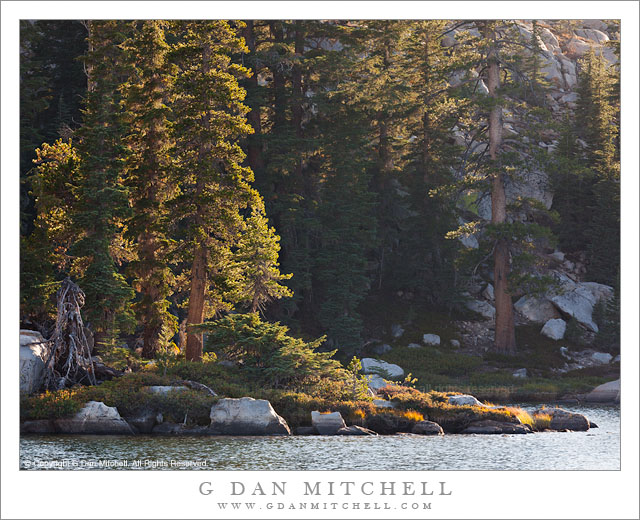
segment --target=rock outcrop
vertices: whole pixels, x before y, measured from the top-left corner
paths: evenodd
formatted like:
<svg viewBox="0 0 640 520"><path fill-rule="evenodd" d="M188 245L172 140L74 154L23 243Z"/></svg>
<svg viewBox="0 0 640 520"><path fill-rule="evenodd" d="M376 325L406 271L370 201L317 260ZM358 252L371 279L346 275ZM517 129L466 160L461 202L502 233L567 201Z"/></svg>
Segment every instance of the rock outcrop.
<svg viewBox="0 0 640 520"><path fill-rule="evenodd" d="M441 426L433 421L424 420L416 423L412 428L411 433L423 435L444 435L444 432Z"/></svg>
<svg viewBox="0 0 640 520"><path fill-rule="evenodd" d="M382 388L386 387L388 384L381 376L377 375L369 375L368 378L368 386L372 391L376 392Z"/></svg>
<svg viewBox="0 0 640 520"><path fill-rule="evenodd" d="M145 410L134 416L127 416L125 419L136 433L147 434L151 433L157 423L162 423L162 420L158 421L158 414L151 410Z"/></svg>
<svg viewBox="0 0 640 520"><path fill-rule="evenodd" d="M72 434L89 434L108 435L119 434L130 435L135 433L131 427L119 414L117 408L106 406L104 403L96 401L90 401L74 416L70 418L58 419L54 421L55 428L56 432Z"/></svg>
<svg viewBox="0 0 640 520"><path fill-rule="evenodd" d="M592 354L591 358L595 363L600 364L608 364L612 361L613 357L611 354L607 353L600 352L596 352Z"/></svg>
<svg viewBox="0 0 640 520"><path fill-rule="evenodd" d="M492 305L485 301L479 300L470 300L465 302L465 306L470 310L479 314L486 319L495 319L495 309Z"/></svg>
<svg viewBox="0 0 640 520"><path fill-rule="evenodd" d="M424 334L423 337L423 343L428 346L439 346L441 341L440 336L439 336L435 334Z"/></svg>
<svg viewBox="0 0 640 520"><path fill-rule="evenodd" d="M244 397L238 399L228 398L221 399L212 406L210 414L211 423L208 428L208 433L216 435L291 435L290 429L285 420L276 413L269 401L261 399L257 400L249 397Z"/></svg>
<svg viewBox="0 0 640 520"><path fill-rule="evenodd" d="M460 433L465 434L523 434L532 433L532 430L525 425L512 423L500 422L492 420L483 420L479 421L475 421L471 423Z"/></svg>
<svg viewBox="0 0 640 520"><path fill-rule="evenodd" d="M375 432L366 428L361 427L356 425L346 427L339 429L336 433L336 435L349 436L375 436L379 435Z"/></svg>
<svg viewBox="0 0 640 520"><path fill-rule="evenodd" d="M559 318L560 315L554 305L547 298L539 298L525 295L518 300L514 305L514 309L524 317L528 321L534 323L545 323L549 320Z"/></svg>
<svg viewBox="0 0 640 520"><path fill-rule="evenodd" d="M362 370L363 374L375 375L379 375L393 379L398 379L404 377L404 370L398 365L389 363L385 361L372 358L364 358L361 360Z"/></svg>
<svg viewBox="0 0 640 520"><path fill-rule="evenodd" d="M589 420L584 415L572 412L559 408L544 408L536 411L535 414L545 414L551 416L551 421L549 425L549 429L562 431L566 430L577 431L587 431L590 426Z"/></svg>
<svg viewBox="0 0 640 520"><path fill-rule="evenodd" d="M469 406L484 406L478 399L471 395L462 394L460 395L451 395L448 399L448 403L453 405L462 406L468 405Z"/></svg>
<svg viewBox="0 0 640 520"><path fill-rule="evenodd" d="M585 398L586 402L601 403L620 403L620 392L621 390L620 379L617 380L602 384L592 390Z"/></svg>
<svg viewBox="0 0 640 520"><path fill-rule="evenodd" d="M549 338L557 341L563 339L566 329L566 322L561 319L551 319L546 322L541 331L541 334Z"/></svg>
<svg viewBox="0 0 640 520"><path fill-rule="evenodd" d="M20 352L19 356L20 366L20 391L30 394L37 392L42 388L45 371L45 363L49 350L47 343L39 332L30 330L20 330Z"/></svg>
<svg viewBox="0 0 640 520"><path fill-rule="evenodd" d="M311 411L312 424L319 435L335 435L341 429L346 427L346 425L340 413L341 412L322 413L318 411Z"/></svg>

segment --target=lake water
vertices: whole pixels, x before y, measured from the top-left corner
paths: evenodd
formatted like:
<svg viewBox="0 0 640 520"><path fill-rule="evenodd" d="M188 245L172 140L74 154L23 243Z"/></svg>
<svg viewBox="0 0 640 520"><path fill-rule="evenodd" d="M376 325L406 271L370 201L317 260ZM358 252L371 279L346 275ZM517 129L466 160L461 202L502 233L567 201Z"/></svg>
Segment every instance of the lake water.
<svg viewBox="0 0 640 520"><path fill-rule="evenodd" d="M586 432L547 432L525 435L476 435L345 437L340 436L244 437L209 436L205 437L26 435L20 441L21 469L95 469L228 470L618 470L620 466L620 411L618 407L600 406L562 406L566 409L585 415L599 426ZM531 411L536 408L525 404L524 409Z"/></svg>

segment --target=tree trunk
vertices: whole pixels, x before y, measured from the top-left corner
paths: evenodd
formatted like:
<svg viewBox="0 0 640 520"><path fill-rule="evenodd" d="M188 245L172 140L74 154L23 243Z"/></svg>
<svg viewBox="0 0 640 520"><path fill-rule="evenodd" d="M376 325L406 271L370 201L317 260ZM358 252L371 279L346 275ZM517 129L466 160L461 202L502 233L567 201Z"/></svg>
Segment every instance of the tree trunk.
<svg viewBox="0 0 640 520"><path fill-rule="evenodd" d="M516 347L513 305L508 286L509 265L510 259L508 240L502 238L495 244L494 259L494 287L496 310L494 347L497 352L508 353L515 353ZM499 225L506 223L506 198L503 172L497 161L502 139L502 107L496 102L491 111L489 119L489 153L492 164L493 173L491 199L492 205L492 216L491 223ZM495 44L490 50L488 56L488 77L487 85L491 99L497 97L496 92L500 85L500 68ZM490 38L495 39L495 34L492 30Z"/></svg>
<svg viewBox="0 0 640 520"><path fill-rule="evenodd" d="M160 344L161 324L157 311L154 310L154 304L160 297L160 290L151 274L154 268L150 268L147 272L142 275L144 282L141 284L140 291L147 303L144 309L143 336L143 344L142 357L149 359L154 358L159 349ZM157 249L155 237L149 232L143 234L140 239L141 249L140 256L147 265L152 265L157 261L156 252Z"/></svg>
<svg viewBox="0 0 640 520"><path fill-rule="evenodd" d="M295 173L296 182L299 186L300 193L307 195L304 184L305 180L302 173L303 157L303 151L301 146L303 133L302 127L303 105L302 69L300 61L304 51L304 35L301 22L297 21L295 27L295 45L294 49L296 58L292 72L292 86L293 90L292 101L292 110L294 130L296 138L296 147L298 152L296 160Z"/></svg>
<svg viewBox="0 0 640 520"><path fill-rule="evenodd" d="M161 289L154 278L154 273L162 270L162 261L159 257L160 244L157 232L151 231L147 228L139 237L140 249L140 257L143 263L147 268L141 277L143 281L140 291L147 303L144 308L143 335L143 348L142 355L146 358L154 358L160 347L160 338L162 331L162 319L161 312L153 304L162 298ZM150 159L149 177L144 196L152 205L149 226L150 228L154 217L153 212L157 210L163 202L159 187L161 182L160 177L162 168L159 158L162 153L162 146L163 134L166 129L162 123L162 116L156 116L150 123L146 141L147 148L146 153ZM162 106L163 100L160 94L164 87L162 79L159 73L155 71L151 80L152 91L155 98L153 104L154 108L159 110Z"/></svg>
<svg viewBox="0 0 640 520"><path fill-rule="evenodd" d="M280 62L281 56L278 54L278 60L271 68L273 76L274 108L274 131L281 130L286 126L286 103L285 78L281 67L282 63ZM270 23L270 29L275 44L280 45L284 43L284 31L281 22L274 21Z"/></svg>
<svg viewBox="0 0 640 520"><path fill-rule="evenodd" d="M203 333L190 332L188 326L193 325L202 324L204 317L204 307L207 282L207 256L205 247L201 245L197 249L192 266L191 279L191 284L187 320L187 336L186 359L190 361L201 361L203 350Z"/></svg>
<svg viewBox="0 0 640 520"><path fill-rule="evenodd" d="M187 321L187 336L186 359L190 361L200 361L203 353L203 334L189 331L189 326L202 324L204 317L204 308L208 278L208 258L205 238L199 238L197 242L191 272L191 281ZM209 44L205 43L202 49L202 73L206 75L211 71L210 57L212 50ZM198 153L199 159L204 160L209 156L212 145L208 140L200 143ZM202 208L196 207L195 223L198 228L204 228L204 234L209 235L202 217ZM201 124L208 134L211 125L210 114L208 110L201 117ZM205 187L203 179L199 177L196 183L196 199L198 201ZM206 93L206 106L210 107L211 102L209 93Z"/></svg>
<svg viewBox="0 0 640 520"><path fill-rule="evenodd" d="M429 175L428 166L430 158L430 143L431 133L430 110L429 104L430 100L428 95L430 83L430 69L431 65L430 54L430 46L429 35L425 30L424 40L425 66L423 70L423 79L425 87L425 97L423 107L423 133L422 162L423 180L427 184Z"/></svg>
<svg viewBox="0 0 640 520"><path fill-rule="evenodd" d="M251 110L247 115L247 120L255 132L247 138L247 161L253 172L257 176L261 173L264 167L262 152L261 115L260 104L256 102L251 106ZM248 20L243 31L244 38L250 53L249 55L253 62L252 68L253 74L248 80L251 86L256 92L259 87L258 80L258 61L256 55L256 44L254 30L254 20Z"/></svg>

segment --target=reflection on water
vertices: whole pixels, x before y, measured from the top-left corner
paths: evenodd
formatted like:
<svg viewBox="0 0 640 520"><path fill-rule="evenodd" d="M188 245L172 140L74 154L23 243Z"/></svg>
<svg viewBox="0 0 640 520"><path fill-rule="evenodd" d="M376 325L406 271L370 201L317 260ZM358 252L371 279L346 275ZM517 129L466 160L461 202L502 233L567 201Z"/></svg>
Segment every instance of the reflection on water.
<svg viewBox="0 0 640 520"><path fill-rule="evenodd" d="M20 443L21 469L107 469L120 470L143 469L178 470L457 470L614 470L620 469L620 413L618 408L601 406L576 406L565 408L585 415L600 427L584 432L549 432L527 435L446 435L442 437L420 436L337 437L221 437L95 436L62 435L58 436L30 435L22 437Z"/></svg>

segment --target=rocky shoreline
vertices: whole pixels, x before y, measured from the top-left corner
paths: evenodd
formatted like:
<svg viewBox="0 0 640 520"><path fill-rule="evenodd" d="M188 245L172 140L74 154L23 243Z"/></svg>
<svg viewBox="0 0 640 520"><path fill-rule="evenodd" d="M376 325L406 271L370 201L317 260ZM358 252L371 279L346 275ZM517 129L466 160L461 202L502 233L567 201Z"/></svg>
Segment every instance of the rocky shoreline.
<svg viewBox="0 0 640 520"><path fill-rule="evenodd" d="M347 425L339 412L311 412L311 426L300 426L292 430L287 423L273 408L268 400L245 397L221 399L211 407L210 425L189 425L164 421L161 413L148 410L136 416L123 418L115 407L110 407L101 402L90 401L77 413L69 418L30 420L23 421L20 426L20 434L136 435L141 434L177 436L181 435L234 436L305 436L312 435L369 436L403 434L426 435L465 434L529 434L538 431L586 431L597 426L583 415L558 408L540 408L533 413L536 418L544 416L544 427L523 421L517 416L512 416L506 421L487 419L471 421L444 421L440 424L426 418L414 421L410 424L393 424L382 415L378 416L378 423L370 428L355 424ZM454 395L449 403L455 406L469 406L474 396ZM483 405L477 406L499 410L507 407Z"/></svg>

